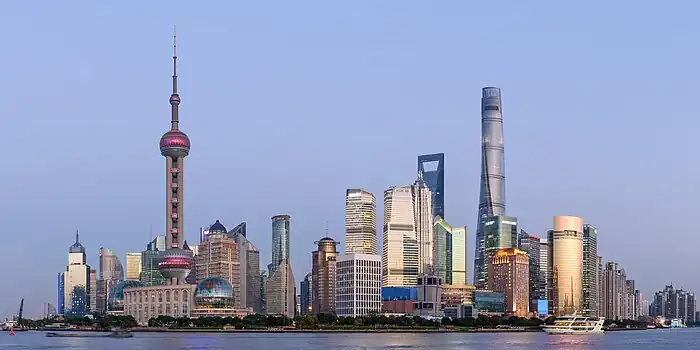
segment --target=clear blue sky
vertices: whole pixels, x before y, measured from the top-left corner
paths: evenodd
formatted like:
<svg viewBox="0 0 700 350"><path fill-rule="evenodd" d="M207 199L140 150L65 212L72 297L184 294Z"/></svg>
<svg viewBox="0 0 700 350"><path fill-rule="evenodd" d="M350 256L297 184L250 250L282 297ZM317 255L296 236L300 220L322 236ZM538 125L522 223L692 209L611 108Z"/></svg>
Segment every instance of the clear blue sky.
<svg viewBox="0 0 700 350"><path fill-rule="evenodd" d="M417 154L440 152L446 153L446 217L452 225L469 225L470 279L478 198L480 130L480 93L483 86L501 86L504 108L508 215L518 216L522 228L539 235L552 226L553 215L578 215L599 228L599 251L605 260L619 261L646 296L668 283L700 292L696 259L698 228L694 221L700 204L697 106L699 93L698 6L695 2L594 1L577 4L556 1L396 1L216 2L155 1L151 2L1 2L0 7L0 126L3 154L0 175L0 281L0 317L15 312L23 296L30 315L40 314L42 301L56 302L56 274L64 269L76 227L81 231L89 263L96 267L99 246L111 248L123 258L125 252L142 250L149 239L149 224L157 234L164 230L164 161L158 150L158 139L169 126L172 24L178 24L182 129L189 134L193 147L186 163L186 238L195 242L198 227L220 219L228 228L247 220L250 238L261 250L261 267L270 260L270 216L285 213L292 215L292 263L298 281L310 270L310 255L328 220L331 237L344 240L344 190L349 187L366 187L381 199L384 188L414 181Z"/></svg>

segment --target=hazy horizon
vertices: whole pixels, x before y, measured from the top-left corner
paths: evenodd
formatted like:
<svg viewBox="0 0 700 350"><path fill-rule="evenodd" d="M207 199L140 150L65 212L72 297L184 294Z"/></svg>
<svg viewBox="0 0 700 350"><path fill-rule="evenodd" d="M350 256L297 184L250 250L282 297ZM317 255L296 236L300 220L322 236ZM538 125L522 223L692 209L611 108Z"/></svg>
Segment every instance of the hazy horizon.
<svg viewBox="0 0 700 350"><path fill-rule="evenodd" d="M261 269L271 261L271 215L291 214L291 259L297 285L310 270L314 241L325 236L326 221L330 237L344 243L344 197L346 188L366 188L377 196L378 236L381 243L384 189L414 182L418 155L445 152L445 217L450 224L468 226L469 280L473 277L474 236L479 196L481 87L493 85L502 89L507 194L506 210L526 231L543 237L555 215L576 215L598 228L598 249L605 261L618 261L647 299L666 284L700 292L693 256L692 220L678 220L697 211L700 189L692 184L700 171L690 154L700 143L691 131L700 125L692 112L698 100L698 49L693 43L700 26L693 16L700 6L687 0L668 7L649 1L562 3L554 1L438 2L394 1L376 2L321 2L294 3L214 2L200 5L183 1L136 3L78 2L1 2L0 29L5 34L0 62L0 145L5 150L0 182L0 218L6 244L0 245L0 319L16 312L23 297L27 316L40 316L43 302L56 303L58 273L64 270L76 228L88 253L88 262L97 270L100 246L113 250L124 264L124 253L143 250L151 235L163 234L165 223L165 162L157 147L161 135L169 129L173 25L177 25L181 129L189 135L193 146L185 164L185 239L192 245L198 240L198 228L220 220L229 230L242 221L248 222L248 237L261 251ZM19 267L33 258L38 263Z"/></svg>

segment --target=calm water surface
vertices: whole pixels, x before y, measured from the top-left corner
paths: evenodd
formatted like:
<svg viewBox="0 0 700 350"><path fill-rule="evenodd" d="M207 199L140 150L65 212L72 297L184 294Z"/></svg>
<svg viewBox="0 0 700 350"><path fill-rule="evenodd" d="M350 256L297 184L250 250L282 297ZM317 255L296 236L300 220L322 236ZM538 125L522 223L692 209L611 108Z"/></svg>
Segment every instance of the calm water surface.
<svg viewBox="0 0 700 350"><path fill-rule="evenodd" d="M157 333L136 333L131 339L46 338L43 332L22 332L12 337L6 332L0 332L0 350L41 349L60 350L64 349L85 350L171 350L182 349L186 350L259 349L349 350L368 349L429 349L433 350L454 349L492 349L505 350L556 349L569 350L592 349L700 349L700 329L676 329L672 330L661 330L613 332L602 335L578 336L549 336L544 333L454 334L294 334L209 334Z"/></svg>

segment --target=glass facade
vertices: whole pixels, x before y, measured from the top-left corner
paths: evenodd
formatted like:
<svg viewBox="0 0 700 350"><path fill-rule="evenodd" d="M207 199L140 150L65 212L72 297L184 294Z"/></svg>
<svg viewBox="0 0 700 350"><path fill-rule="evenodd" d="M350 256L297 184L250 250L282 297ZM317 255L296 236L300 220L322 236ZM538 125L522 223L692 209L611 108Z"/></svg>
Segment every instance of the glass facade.
<svg viewBox="0 0 700 350"><path fill-rule="evenodd" d="M218 277L206 278L197 284L194 295L197 308L215 308L219 309L224 308L233 308L234 304L234 294L233 289L230 283L223 279Z"/></svg>
<svg viewBox="0 0 700 350"><path fill-rule="evenodd" d="M540 238L537 236L528 234L525 230L520 230L519 241L519 246L527 255L529 263L529 280L528 284L530 303L530 310L537 310L537 300L544 297L538 292L540 291L539 287L541 284L540 263L541 265L540 256Z"/></svg>
<svg viewBox="0 0 700 350"><path fill-rule="evenodd" d="M430 189L432 197L432 201L433 217L438 216L445 218L444 205L444 153L436 153L438 154L422 155L418 157L418 167L417 171L421 174L428 188Z"/></svg>
<svg viewBox="0 0 700 350"><path fill-rule="evenodd" d="M505 314L505 296L503 292L481 291L476 290L472 292L473 303L474 307L480 312L484 312L496 314Z"/></svg>
<svg viewBox="0 0 700 350"><path fill-rule="evenodd" d="M145 285L139 281L133 280L127 280L118 283L112 287L109 291L109 295L107 303L108 307L108 310L112 311L115 310L123 310L124 306L123 304L124 300L124 288L131 288L142 287Z"/></svg>
<svg viewBox="0 0 700 350"><path fill-rule="evenodd" d="M483 276L488 260L484 256L484 224L490 216L505 215L505 176L504 143L501 92L499 88L493 87L484 87L482 91L481 121L482 133L480 192L476 238L474 270L474 285L484 284Z"/></svg>
<svg viewBox="0 0 700 350"><path fill-rule="evenodd" d="M555 216L554 221L554 229L550 231L551 239L550 255L552 267L552 314L557 315L570 315L576 312L581 312L583 297L582 291L583 265L583 219L571 216Z"/></svg>
<svg viewBox="0 0 700 350"><path fill-rule="evenodd" d="M418 293L417 288L413 287L383 287L381 290L381 297L382 301L405 300L417 300Z"/></svg>
<svg viewBox="0 0 700 350"><path fill-rule="evenodd" d="M345 244L347 253L373 254L378 255L376 223L376 197L371 193L363 189L346 189L346 196L345 219Z"/></svg>
<svg viewBox="0 0 700 350"><path fill-rule="evenodd" d="M435 240L433 245L434 253L434 264L435 274L446 284L452 284L452 227L439 216L435 218L434 230Z"/></svg>
<svg viewBox="0 0 700 350"><path fill-rule="evenodd" d="M499 249L518 248L518 235L517 218L508 216L492 216L486 218L483 224L483 255L487 263L491 258ZM488 281L488 270L484 264L483 269L478 271L478 275L475 278L475 286L480 289L487 289Z"/></svg>
<svg viewBox="0 0 700 350"><path fill-rule="evenodd" d="M597 229L591 225L585 224L583 228L583 278L582 282L583 296L583 311L585 315L592 316L598 316L598 293L600 277L598 273L597 235Z"/></svg>
<svg viewBox="0 0 700 350"><path fill-rule="evenodd" d="M290 221L291 217L287 215L279 215L271 218L272 222L272 256L271 273L275 270L277 266L283 262L289 262L290 242Z"/></svg>
<svg viewBox="0 0 700 350"><path fill-rule="evenodd" d="M433 247L435 274L442 280L444 284L453 285L463 285L467 283L466 273L467 261L467 250L466 227L454 227L449 225L442 217L435 217L434 234L435 239Z"/></svg>

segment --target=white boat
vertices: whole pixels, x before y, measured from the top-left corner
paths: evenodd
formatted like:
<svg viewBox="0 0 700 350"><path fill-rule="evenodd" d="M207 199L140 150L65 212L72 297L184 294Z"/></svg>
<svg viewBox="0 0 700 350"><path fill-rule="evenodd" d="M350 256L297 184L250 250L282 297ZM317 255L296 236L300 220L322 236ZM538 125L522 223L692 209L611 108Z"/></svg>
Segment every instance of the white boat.
<svg viewBox="0 0 700 350"><path fill-rule="evenodd" d="M556 318L553 325L546 325L542 326L544 331L551 335L575 335L598 334L603 334L604 332L603 326L606 318L600 317L589 317L577 315L571 315L569 316L561 316Z"/></svg>

